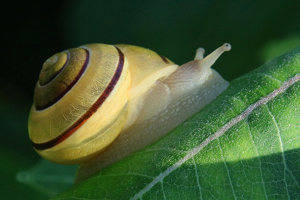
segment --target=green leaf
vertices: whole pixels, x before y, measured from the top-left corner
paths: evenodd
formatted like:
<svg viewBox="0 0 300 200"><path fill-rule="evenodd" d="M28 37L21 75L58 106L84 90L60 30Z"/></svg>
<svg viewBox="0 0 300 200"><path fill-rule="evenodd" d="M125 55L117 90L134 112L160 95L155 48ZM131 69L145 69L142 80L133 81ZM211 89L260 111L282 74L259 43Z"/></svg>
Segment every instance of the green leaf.
<svg viewBox="0 0 300 200"><path fill-rule="evenodd" d="M171 199L300 199L300 82L300 46L286 54L275 59L252 72L232 81L230 87L209 105L156 143L101 171L94 176L77 184L73 187L53 199Z"/></svg>
<svg viewBox="0 0 300 200"><path fill-rule="evenodd" d="M18 181L34 188L42 194L46 195L49 198L69 188L73 185L74 181L74 175L78 166L63 166L52 163L46 160L42 159L42 160L28 170L26 171L19 172L16 177Z"/></svg>

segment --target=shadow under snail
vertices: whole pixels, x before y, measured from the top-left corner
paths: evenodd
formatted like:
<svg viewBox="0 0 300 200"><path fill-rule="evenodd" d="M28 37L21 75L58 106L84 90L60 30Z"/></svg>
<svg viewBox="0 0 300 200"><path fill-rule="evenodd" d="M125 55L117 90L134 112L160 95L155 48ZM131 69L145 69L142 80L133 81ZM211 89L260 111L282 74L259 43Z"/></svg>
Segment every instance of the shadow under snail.
<svg viewBox="0 0 300 200"><path fill-rule="evenodd" d="M230 44L226 43L204 58L204 48L198 49L194 60L181 66L176 65L168 59L148 49L129 45L90 44L71 49L55 54L44 62L34 94L34 103L31 109L29 119L29 136L35 150L46 159L59 164L82 164L81 168L89 168L90 174L115 162L137 151L158 140L188 118L196 113L227 88L229 83L225 80L214 70L210 68L222 53L231 49Z"/></svg>

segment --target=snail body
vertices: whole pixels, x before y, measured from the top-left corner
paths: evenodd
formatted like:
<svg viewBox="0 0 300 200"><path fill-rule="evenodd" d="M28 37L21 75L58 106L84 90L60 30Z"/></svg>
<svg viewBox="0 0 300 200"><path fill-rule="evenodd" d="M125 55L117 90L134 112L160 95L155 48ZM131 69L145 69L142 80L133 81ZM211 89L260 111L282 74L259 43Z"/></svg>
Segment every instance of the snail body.
<svg viewBox="0 0 300 200"><path fill-rule="evenodd" d="M198 48L195 60L179 66L150 50L140 47L128 45L117 45L91 44L64 51L53 56L44 63L34 94L34 104L31 109L29 120L29 136L36 151L43 157L53 162L61 164L81 164L83 168L91 168L91 173L123 158L156 141L209 103L217 96L228 87L229 83L222 78L211 66L224 51L229 51L231 47L226 43L203 59L204 49Z"/></svg>

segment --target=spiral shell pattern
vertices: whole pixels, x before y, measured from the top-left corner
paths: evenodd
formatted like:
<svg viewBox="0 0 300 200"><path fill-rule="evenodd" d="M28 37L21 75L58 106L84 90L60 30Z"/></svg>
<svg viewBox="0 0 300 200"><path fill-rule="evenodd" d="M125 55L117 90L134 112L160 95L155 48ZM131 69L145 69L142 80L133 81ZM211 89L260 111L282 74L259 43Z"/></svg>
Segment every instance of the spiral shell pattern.
<svg viewBox="0 0 300 200"><path fill-rule="evenodd" d="M49 58L44 64L40 74L39 79L34 92L34 104L31 110L29 122L29 132L30 138L36 151L48 159L58 163L57 158L51 158L53 151L58 151L62 154L60 159L67 164L72 164L74 158L85 161L90 154L94 154L104 148L115 139L126 121L127 107L126 91L130 84L130 75L124 55L117 47L111 45L97 44L91 44L77 48L58 53ZM100 142L105 143L97 149L92 145L87 147L86 150L82 150L86 140L93 142ZM88 122L91 127L95 127L87 131L85 124ZM120 127L112 130L114 126ZM104 135L110 134L109 138ZM97 120L100 116L101 122Z"/></svg>

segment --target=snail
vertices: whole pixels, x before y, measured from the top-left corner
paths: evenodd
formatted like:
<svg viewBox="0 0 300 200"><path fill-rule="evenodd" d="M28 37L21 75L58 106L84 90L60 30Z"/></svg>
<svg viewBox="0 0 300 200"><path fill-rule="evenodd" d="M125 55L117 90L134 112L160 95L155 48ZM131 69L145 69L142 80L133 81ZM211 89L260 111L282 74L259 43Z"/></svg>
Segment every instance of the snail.
<svg viewBox="0 0 300 200"><path fill-rule="evenodd" d="M148 49L130 45L120 45L90 44L71 49L55 54L44 62L34 93L34 103L31 109L29 119L29 136L34 148L42 157L55 163L64 164L79 164L99 169L109 165L143 148L159 139L209 103L227 88L229 83L225 80L214 70L210 68L222 53L231 49L230 44L226 43L204 58L204 48L197 49L195 59L181 66L176 65L168 59Z"/></svg>

